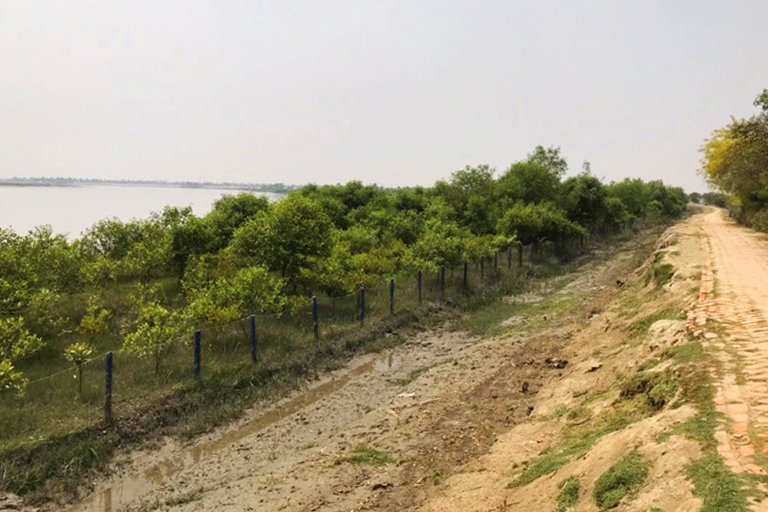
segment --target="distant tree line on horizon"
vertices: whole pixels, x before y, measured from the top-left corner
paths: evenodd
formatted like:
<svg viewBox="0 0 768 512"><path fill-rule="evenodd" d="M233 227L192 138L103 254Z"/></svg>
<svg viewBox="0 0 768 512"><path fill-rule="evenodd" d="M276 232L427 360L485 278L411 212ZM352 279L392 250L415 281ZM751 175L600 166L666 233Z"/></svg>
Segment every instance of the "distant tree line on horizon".
<svg viewBox="0 0 768 512"><path fill-rule="evenodd" d="M71 341L65 356L76 363L92 352L93 341L108 328L122 332L123 350L156 359L195 324L223 324L256 313L281 313L306 304L311 293L340 297L394 277L421 270L427 272L493 256L496 251L524 244L538 251L548 248L556 257L568 258L588 234L607 234L642 224L657 223L684 213L689 198L681 188L636 178L605 184L587 170L566 179L567 163L558 148L537 146L527 157L499 173L487 165L463 168L431 187L386 189L353 181L343 185L306 185L276 202L248 193L220 197L209 214L197 217L189 207L168 207L146 219L127 222L111 219L99 221L72 243L43 226L23 235L0 229L0 390L23 390L24 377L13 365L41 349L53 338Z"/></svg>
<svg viewBox="0 0 768 512"><path fill-rule="evenodd" d="M266 192L278 194L286 194L300 188L300 186L281 183L266 183L262 184L254 183L220 182L213 182L149 180L127 180L91 178L45 177L14 177L12 178L0 178L0 186L81 186L104 185L127 186L145 186L168 187L193 188L232 189Z"/></svg>

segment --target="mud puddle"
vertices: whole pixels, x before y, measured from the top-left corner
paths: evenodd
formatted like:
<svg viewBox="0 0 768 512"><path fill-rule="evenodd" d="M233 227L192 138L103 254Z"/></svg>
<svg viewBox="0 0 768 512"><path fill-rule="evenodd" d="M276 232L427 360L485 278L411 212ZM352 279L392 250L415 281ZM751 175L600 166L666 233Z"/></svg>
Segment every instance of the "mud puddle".
<svg viewBox="0 0 768 512"><path fill-rule="evenodd" d="M169 478L194 465L201 463L213 455L299 411L340 390L353 379L373 372L380 373L387 373L396 369L402 364L402 357L390 353L387 357L372 360L355 367L340 376L316 386L304 392L276 407L244 423L216 438L196 445L172 455L138 474L122 475L112 478L95 490L89 498L69 509L69 512L117 512L130 503L134 503L153 490L162 486Z"/></svg>

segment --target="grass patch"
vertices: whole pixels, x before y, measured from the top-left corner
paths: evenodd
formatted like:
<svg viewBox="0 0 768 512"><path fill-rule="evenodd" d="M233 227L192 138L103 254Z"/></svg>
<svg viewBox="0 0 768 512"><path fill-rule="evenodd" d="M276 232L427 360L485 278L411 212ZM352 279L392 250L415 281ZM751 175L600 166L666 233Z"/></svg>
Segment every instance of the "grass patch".
<svg viewBox="0 0 768 512"><path fill-rule="evenodd" d="M560 484L560 490L557 501L557 512L566 512L578 503L579 493L581 488L579 480L575 477L571 477Z"/></svg>
<svg viewBox="0 0 768 512"><path fill-rule="evenodd" d="M663 263L664 252L657 252L646 276L646 284L654 281L657 287L660 288L669 282L675 274L676 270L674 266L668 263Z"/></svg>
<svg viewBox="0 0 768 512"><path fill-rule="evenodd" d="M394 458L386 452L380 451L366 445L358 445L354 450L352 455L340 459L339 462L346 463L379 466L389 464L394 462Z"/></svg>
<svg viewBox="0 0 768 512"><path fill-rule="evenodd" d="M666 353L676 362L680 364L700 363L706 360L706 353L702 345L699 341L693 340L681 345L671 347Z"/></svg>
<svg viewBox="0 0 768 512"><path fill-rule="evenodd" d="M641 396L645 398L647 405L651 410L656 411L661 410L664 406L670 402L677 392L678 386L672 378L667 372L652 373L653 372L641 372L622 382L620 386L620 398L629 398L637 396Z"/></svg>
<svg viewBox="0 0 768 512"><path fill-rule="evenodd" d="M602 511L618 506L625 497L639 488L646 479L649 471L649 465L637 451L633 451L620 460L599 477L595 485L593 495L596 503Z"/></svg>
<svg viewBox="0 0 768 512"><path fill-rule="evenodd" d="M694 485L694 493L704 500L704 504L700 512L746 512L750 510L747 504L747 494L744 487L744 483L726 467L721 457L714 451L710 451L704 457L692 463L687 469L688 477Z"/></svg>

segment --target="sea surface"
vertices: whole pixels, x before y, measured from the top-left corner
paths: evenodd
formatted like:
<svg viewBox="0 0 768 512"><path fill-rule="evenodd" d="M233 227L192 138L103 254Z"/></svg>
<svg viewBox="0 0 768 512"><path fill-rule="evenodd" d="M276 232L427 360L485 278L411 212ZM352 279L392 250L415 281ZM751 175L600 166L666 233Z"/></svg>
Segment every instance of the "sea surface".
<svg viewBox="0 0 768 512"><path fill-rule="evenodd" d="M235 195L242 191L227 189L211 189L170 187L91 185L85 186L0 186L0 227L12 230L22 235L37 226L49 224L55 233L65 235L71 240L79 237L83 231L98 221L109 218L117 218L124 221L147 218L153 212L160 212L166 206L191 206L195 215L204 215L211 210L214 202L223 195ZM265 196L273 200L279 199L282 195L260 192L252 193Z"/></svg>

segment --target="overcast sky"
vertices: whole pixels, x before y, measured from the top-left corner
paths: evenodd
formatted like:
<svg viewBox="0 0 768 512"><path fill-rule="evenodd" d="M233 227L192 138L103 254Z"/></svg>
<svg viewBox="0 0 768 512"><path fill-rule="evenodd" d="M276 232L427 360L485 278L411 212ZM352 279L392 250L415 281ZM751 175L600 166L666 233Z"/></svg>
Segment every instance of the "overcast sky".
<svg viewBox="0 0 768 512"><path fill-rule="evenodd" d="M55 0L0 0L0 177L27 176L305 183L335 183L355 179L387 185L428 185L467 165L486 163L502 171L538 144L560 146L574 173L589 159L594 174L612 181L629 176L657 179L693 190L705 188L697 173L700 145L713 129L726 125L731 115L742 117L756 112L751 100L768 84L768 1L572 1L480 1L476 0L330 1Z"/></svg>

